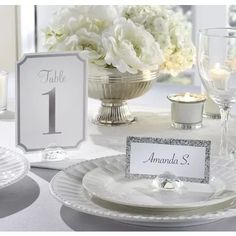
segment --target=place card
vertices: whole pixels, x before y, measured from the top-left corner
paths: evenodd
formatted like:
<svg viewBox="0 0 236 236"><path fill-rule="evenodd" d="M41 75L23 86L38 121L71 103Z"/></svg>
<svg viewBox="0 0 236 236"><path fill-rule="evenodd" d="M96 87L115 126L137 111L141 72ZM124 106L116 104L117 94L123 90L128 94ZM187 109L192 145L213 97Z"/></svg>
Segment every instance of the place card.
<svg viewBox="0 0 236 236"><path fill-rule="evenodd" d="M36 151L44 149L49 145L53 144L63 148L76 148L81 142L85 140L86 133L87 107L87 90L86 67L86 62L81 58L77 52L67 52L65 53L42 53L26 54L17 64L17 78L16 87L17 107L16 112L17 116L16 127L16 144L25 151Z"/></svg>
<svg viewBox="0 0 236 236"><path fill-rule="evenodd" d="M146 137L127 137L126 157L126 176L129 178L153 178L159 175L169 173L177 177L182 181L202 183L209 183L210 161L210 153L211 141L203 140L170 139Z"/></svg>

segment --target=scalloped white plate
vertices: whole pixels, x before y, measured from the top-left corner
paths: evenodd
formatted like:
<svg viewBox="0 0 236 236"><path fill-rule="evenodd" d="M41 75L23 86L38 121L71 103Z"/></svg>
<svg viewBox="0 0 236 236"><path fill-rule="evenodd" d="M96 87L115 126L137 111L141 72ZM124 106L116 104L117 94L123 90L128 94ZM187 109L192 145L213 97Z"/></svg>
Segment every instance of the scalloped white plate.
<svg viewBox="0 0 236 236"><path fill-rule="evenodd" d="M236 171L233 171L227 167L222 166L220 161L215 161L211 166L211 171L210 169L211 176L209 184L194 183L186 182L185 181L184 186L181 191L165 190L159 191L152 183L153 179L127 179L125 176L125 156L118 162L113 162L103 167L94 169L85 175L82 182L84 188L91 194L101 199L118 204L135 207L154 208L164 211L168 211L172 210L178 211L189 210L196 208L214 205L233 199L236 195Z"/></svg>
<svg viewBox="0 0 236 236"><path fill-rule="evenodd" d="M5 148L1 147L0 148L0 189L4 188L17 182L27 175L28 171L29 171L30 167L29 163L26 158L25 158L21 155Z"/></svg>
<svg viewBox="0 0 236 236"><path fill-rule="evenodd" d="M224 218L231 217L236 215L236 200L228 201L223 204L219 204L190 211L166 212L141 208L136 208L114 204L99 199L91 195L87 194L82 185L82 180L85 174L96 168L105 166L111 163L119 163L123 156L117 156L115 157L106 157L82 162L67 168L63 171L61 171L50 181L50 188L52 195L64 205L78 211L93 215L121 221L126 223L146 226L177 227L203 224L219 220ZM236 161L228 161L222 160L221 166L227 166L232 169L232 171L236 169Z"/></svg>

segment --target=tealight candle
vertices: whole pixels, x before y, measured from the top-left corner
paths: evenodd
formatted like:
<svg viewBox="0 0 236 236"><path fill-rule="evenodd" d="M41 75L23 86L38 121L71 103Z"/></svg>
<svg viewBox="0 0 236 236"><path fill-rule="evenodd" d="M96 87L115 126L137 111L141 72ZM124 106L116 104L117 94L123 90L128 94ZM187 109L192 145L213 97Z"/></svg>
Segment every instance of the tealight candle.
<svg viewBox="0 0 236 236"><path fill-rule="evenodd" d="M209 81L210 79L216 89L222 90L226 90L228 85L228 81L230 77L230 72L220 66L220 63L215 63L215 65L208 71L209 77ZM218 107L208 95L207 96L204 108L204 115L205 115L210 118L217 119L221 118L220 117L220 112Z"/></svg>
<svg viewBox="0 0 236 236"><path fill-rule="evenodd" d="M2 112L6 110L7 108L7 83L8 73L4 71L0 71L0 112Z"/></svg>
<svg viewBox="0 0 236 236"><path fill-rule="evenodd" d="M202 124L202 116L204 104L206 97L201 94L197 94L186 93L182 94L178 94L170 95L167 98L172 102L171 105L171 112L172 126L176 128L185 129L189 129L200 128Z"/></svg>
<svg viewBox="0 0 236 236"><path fill-rule="evenodd" d="M213 83L217 90L218 89L223 90L227 89L228 81L228 80L230 76L230 72L222 68L221 67L219 63L216 63L214 67L213 68L209 70L209 76Z"/></svg>

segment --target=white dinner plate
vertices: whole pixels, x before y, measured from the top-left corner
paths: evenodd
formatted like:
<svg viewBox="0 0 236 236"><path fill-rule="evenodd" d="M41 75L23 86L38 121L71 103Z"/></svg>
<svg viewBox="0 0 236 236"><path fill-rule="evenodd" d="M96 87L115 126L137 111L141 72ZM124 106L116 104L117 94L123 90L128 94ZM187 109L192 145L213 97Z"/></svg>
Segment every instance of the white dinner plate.
<svg viewBox="0 0 236 236"><path fill-rule="evenodd" d="M4 188L17 182L27 175L28 172L30 167L29 163L26 158L25 158L21 155L5 148L1 147L0 148L0 189Z"/></svg>
<svg viewBox="0 0 236 236"><path fill-rule="evenodd" d="M203 207L221 203L236 197L236 172L229 168L221 165L221 161L217 162L217 160L212 163L210 172L211 176L209 184L194 183L186 182L184 184L180 191L168 190L160 190L153 186L153 179L128 179L125 175L125 155L116 162L112 162L108 165L92 170L85 175L82 182L85 189L91 194L101 199L118 204L136 207L152 208L156 208L163 211L175 210L189 210L195 208Z"/></svg>
<svg viewBox="0 0 236 236"><path fill-rule="evenodd" d="M75 210L92 215L99 216L131 224L150 226L172 227L196 225L203 224L219 220L224 218L231 217L236 215L236 200L231 200L224 203L208 207L205 207L189 211L179 211L175 212L169 211L161 211L142 208L137 208L119 205L98 199L92 195L89 195L82 185L82 181L85 174L94 169L108 165L111 163L118 162L124 156L117 156L115 157L106 157L82 162L67 168L54 176L50 183L50 188L52 195L64 205ZM232 167L232 171L236 169L236 165L235 161L222 161L222 166L227 166Z"/></svg>

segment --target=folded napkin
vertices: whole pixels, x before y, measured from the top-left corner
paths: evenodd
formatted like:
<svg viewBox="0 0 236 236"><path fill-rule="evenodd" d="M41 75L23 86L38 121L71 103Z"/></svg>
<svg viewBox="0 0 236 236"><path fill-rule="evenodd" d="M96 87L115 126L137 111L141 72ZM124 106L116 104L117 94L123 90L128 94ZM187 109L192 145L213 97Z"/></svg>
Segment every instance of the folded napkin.
<svg viewBox="0 0 236 236"><path fill-rule="evenodd" d="M34 162L30 163L31 167L34 168L43 168L48 169L61 170L66 168L74 164L84 161L84 159L64 159L66 160L52 161L46 161Z"/></svg>

